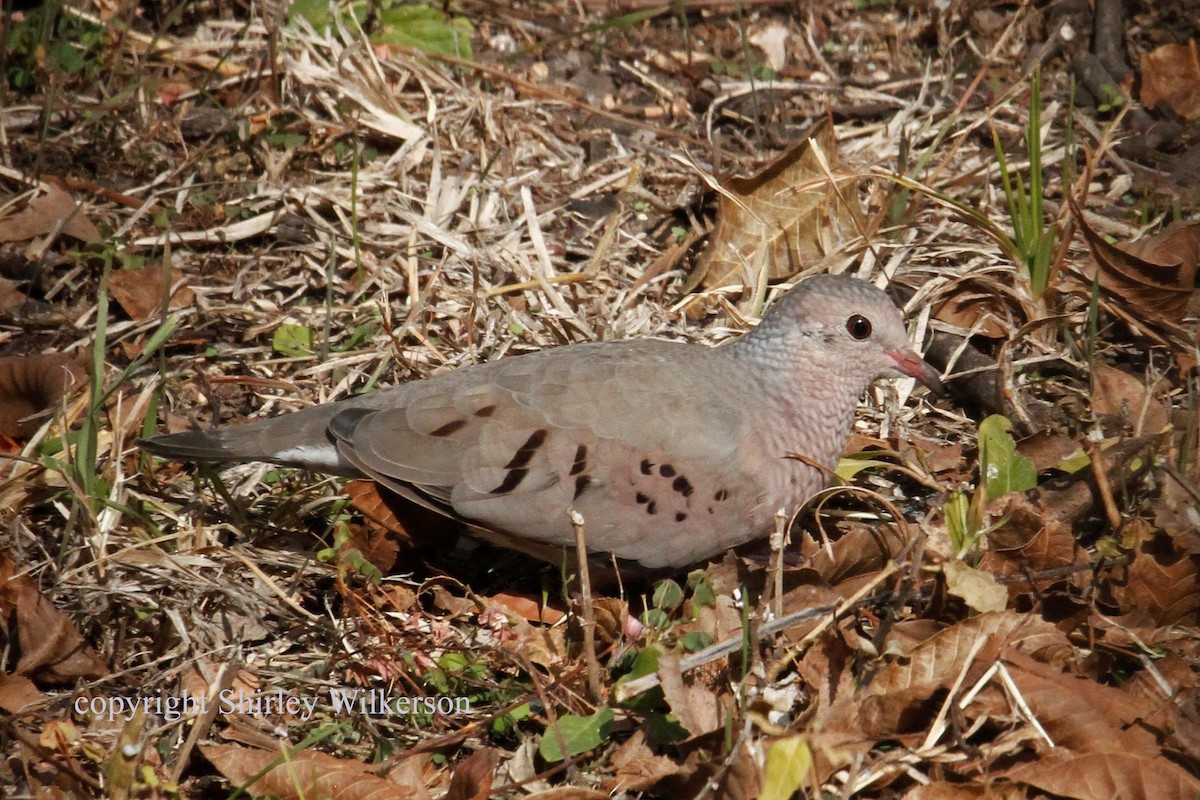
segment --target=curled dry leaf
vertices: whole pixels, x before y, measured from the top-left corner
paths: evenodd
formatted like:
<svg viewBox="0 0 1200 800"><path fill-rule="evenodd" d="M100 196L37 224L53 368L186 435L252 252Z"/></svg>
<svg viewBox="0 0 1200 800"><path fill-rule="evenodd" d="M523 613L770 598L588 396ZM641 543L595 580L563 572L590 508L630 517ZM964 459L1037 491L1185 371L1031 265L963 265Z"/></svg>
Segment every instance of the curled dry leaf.
<svg viewBox="0 0 1200 800"><path fill-rule="evenodd" d="M1002 611L1006 607L1008 599L1008 591L989 573L976 569L957 559L945 561L942 568L948 591L953 595L960 598L972 609L979 612Z"/></svg>
<svg viewBox="0 0 1200 800"><path fill-rule="evenodd" d="M500 757L499 751L493 748L484 748L473 753L456 766L449 787L442 800L486 800L490 795L495 773Z"/></svg>
<svg viewBox="0 0 1200 800"><path fill-rule="evenodd" d="M1119 247L1110 243L1088 224L1080 207L1070 198L1070 204L1076 221L1088 242L1102 287L1126 302L1136 318L1159 324L1178 325L1183 319L1195 289L1195 277L1200 255L1200 226L1194 223L1172 225L1159 234Z"/></svg>
<svg viewBox="0 0 1200 800"><path fill-rule="evenodd" d="M1178 115L1189 121L1200 119L1200 53L1195 40L1189 40L1188 44L1166 44L1142 56L1140 65L1141 75L1141 101L1148 109L1155 109L1160 102L1165 102Z"/></svg>
<svg viewBox="0 0 1200 800"><path fill-rule="evenodd" d="M399 545L388 532L378 530L369 525L352 525L349 529L349 536L340 549L341 551L356 550L373 566L382 573L389 573L396 563Z"/></svg>
<svg viewBox="0 0 1200 800"><path fill-rule="evenodd" d="M943 322L991 339L1005 339L1011 332L997 313L1003 310L999 308L998 295L990 292L976 292L962 291L955 294L935 306L932 313L935 317Z"/></svg>
<svg viewBox="0 0 1200 800"><path fill-rule="evenodd" d="M499 592L488 598L489 604L496 604L528 622L548 624L555 624L566 615L562 611L544 604L538 599L525 594L520 594L513 592ZM607 599L598 597L597 601Z"/></svg>
<svg viewBox="0 0 1200 800"><path fill-rule="evenodd" d="M994 519L1005 519L1005 524L987 536L988 551L979 565L983 571L1002 577L1050 570L1086 561L1089 556L1076 541L1072 521L1077 516L1073 511L1081 505L1084 510L1091 507L1091 492L1086 483L1080 483L1077 503L1068 508L1048 504L1023 492L1007 495L989 504L989 515ZM1030 592L1030 585L1020 582L1008 587L1013 598ZM1037 584L1043 589L1060 579L1049 579Z"/></svg>
<svg viewBox="0 0 1200 800"><path fill-rule="evenodd" d="M837 171L837 144L833 126L826 121L819 125L810 136L789 149L751 177L727 177L719 201L717 223L695 273L684 288L685 294L700 283L709 288L734 284L756 286L762 283L764 270L768 280L787 278L825 258L860 233L853 176ZM826 162L837 185L833 185L821 159Z"/></svg>
<svg viewBox="0 0 1200 800"><path fill-rule="evenodd" d="M0 435L16 438L26 438L34 433L43 422L41 412L53 409L67 393L86 384L86 372L83 366L72 357L61 353L0 358Z"/></svg>
<svg viewBox="0 0 1200 800"><path fill-rule="evenodd" d="M44 595L28 575L18 573L17 565L8 556L0 556L0 617L7 620L15 617L17 637L16 644L20 654L15 673L41 681L58 684L71 683L81 678L94 679L107 675L108 671L101 656L84 641L70 620Z"/></svg>
<svg viewBox="0 0 1200 800"><path fill-rule="evenodd" d="M44 184L40 193L32 199L24 209L0 220L0 242L27 241L36 237L52 233L61 229L62 233L85 243L93 243L101 240L100 233L79 207L69 193L54 185Z"/></svg>
<svg viewBox="0 0 1200 800"><path fill-rule="evenodd" d="M407 548L418 546L425 542L446 544L448 534L457 531L457 525L443 517L404 500L393 493L380 488L374 481L356 479L346 483L346 491L355 509L362 513L367 523L378 532L387 534L389 539ZM393 564L384 565L375 563L383 571L390 570Z"/></svg>

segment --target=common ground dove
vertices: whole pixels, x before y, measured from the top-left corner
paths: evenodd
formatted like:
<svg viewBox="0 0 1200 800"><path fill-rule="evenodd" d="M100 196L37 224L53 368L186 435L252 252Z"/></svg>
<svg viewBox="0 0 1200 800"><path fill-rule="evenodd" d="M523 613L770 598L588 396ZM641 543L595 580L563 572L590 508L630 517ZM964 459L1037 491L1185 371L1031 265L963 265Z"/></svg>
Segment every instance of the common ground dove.
<svg viewBox="0 0 1200 800"><path fill-rule="evenodd" d="M777 300L754 331L720 348L655 340L579 344L502 359L270 419L230 427L160 436L139 443L145 451L177 460L228 462L257 460L345 475L367 476L421 505L480 527L553 546L572 546L576 540L570 510L582 514L588 550L611 553L650 568L685 566L771 532L776 512L794 510L825 485L828 474L811 464L834 468L848 437L858 399L868 385L880 377L910 375L933 389L939 376L910 346L899 312L886 294L869 283L843 276L817 276L801 282Z"/></svg>

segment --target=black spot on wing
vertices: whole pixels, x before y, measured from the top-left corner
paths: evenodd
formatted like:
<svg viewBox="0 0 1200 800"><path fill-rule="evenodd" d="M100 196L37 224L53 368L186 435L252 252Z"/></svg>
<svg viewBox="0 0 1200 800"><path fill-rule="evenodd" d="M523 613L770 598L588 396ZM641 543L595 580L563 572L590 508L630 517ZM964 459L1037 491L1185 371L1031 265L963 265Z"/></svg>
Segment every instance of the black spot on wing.
<svg viewBox="0 0 1200 800"><path fill-rule="evenodd" d="M504 494L513 491L522 481L528 473L529 469L520 468L516 468L509 471L502 482L495 488L491 490L490 494Z"/></svg>
<svg viewBox="0 0 1200 800"><path fill-rule="evenodd" d="M510 461L505 465L505 469L513 470L526 467L538 450L544 443L549 433L544 429L540 429L533 432L525 442L516 452Z"/></svg>
<svg viewBox="0 0 1200 800"><path fill-rule="evenodd" d="M650 498L642 492L638 492L635 497L636 502L639 504L645 504L650 502Z"/></svg>
<svg viewBox="0 0 1200 800"><path fill-rule="evenodd" d="M681 475L681 476L676 477L672 484L672 489L686 498L691 496L694 490L692 484L688 481L686 477Z"/></svg>
<svg viewBox="0 0 1200 800"><path fill-rule="evenodd" d="M586 445L580 444L577 448L575 455L573 464L569 474L573 476L581 474L586 470L587 462L588 449Z"/></svg>
<svg viewBox="0 0 1200 800"><path fill-rule="evenodd" d="M676 476L676 471L672 465L668 464L664 464L659 467L659 472L662 477L670 478Z"/></svg>
<svg viewBox="0 0 1200 800"><path fill-rule="evenodd" d="M730 495L729 491L723 488L721 488L714 494L713 499L719 502L726 500Z"/></svg>
<svg viewBox="0 0 1200 800"><path fill-rule="evenodd" d="M432 431L429 435L437 437L444 437L449 436L464 427L468 422L463 419L458 419L448 422Z"/></svg>
<svg viewBox="0 0 1200 800"><path fill-rule="evenodd" d="M590 485L592 479L587 475L581 475L576 478L573 500L577 500L580 496Z"/></svg>
<svg viewBox="0 0 1200 800"><path fill-rule="evenodd" d="M649 459L643 459L640 463L640 469L641 473L645 475L649 475L654 465Z"/></svg>
<svg viewBox="0 0 1200 800"><path fill-rule="evenodd" d="M678 523L687 519L687 514L683 512L677 512L675 515L675 519Z"/></svg>
<svg viewBox="0 0 1200 800"><path fill-rule="evenodd" d="M538 450L544 443L549 433L544 429L538 429L531 434L524 443L520 446L504 468L508 471L502 482L495 488L491 490L490 494L503 494L512 491L519 486L529 472L528 465Z"/></svg>

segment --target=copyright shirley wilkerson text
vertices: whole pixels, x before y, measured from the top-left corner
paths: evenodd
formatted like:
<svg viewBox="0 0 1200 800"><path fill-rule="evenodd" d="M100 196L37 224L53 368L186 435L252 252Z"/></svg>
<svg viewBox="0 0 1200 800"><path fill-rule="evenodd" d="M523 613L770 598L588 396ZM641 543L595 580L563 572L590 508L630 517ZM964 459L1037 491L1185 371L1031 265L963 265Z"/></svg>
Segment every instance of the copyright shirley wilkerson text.
<svg viewBox="0 0 1200 800"><path fill-rule="evenodd" d="M143 696L106 696L76 697L73 706L75 713L110 720L131 720L139 710L170 722L189 716L203 716L214 706L218 715L239 714L258 717L289 716L306 721L322 712L332 716L363 715L375 717L398 716L397 717L470 714L470 698L443 695L427 696L392 695L382 689L356 689L330 688L326 697L319 694L304 694L279 690L251 694L241 690L227 689L213 696L182 691L178 694L160 693Z"/></svg>

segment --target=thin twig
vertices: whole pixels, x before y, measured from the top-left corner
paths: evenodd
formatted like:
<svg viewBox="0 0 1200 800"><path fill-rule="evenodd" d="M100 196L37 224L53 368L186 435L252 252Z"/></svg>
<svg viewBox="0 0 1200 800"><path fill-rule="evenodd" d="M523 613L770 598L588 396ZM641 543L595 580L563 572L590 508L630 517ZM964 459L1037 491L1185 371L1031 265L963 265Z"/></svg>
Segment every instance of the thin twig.
<svg viewBox="0 0 1200 800"><path fill-rule="evenodd" d="M600 703L604 700L600 680L600 672L595 645L595 620L586 543L584 516L577 511L571 508L570 517L575 536L581 595L581 603L583 618L582 627L584 643L584 653L587 666L587 679L589 691L593 702Z"/></svg>

